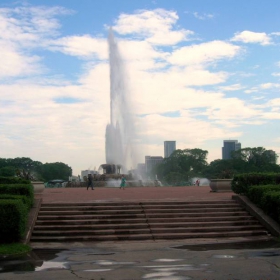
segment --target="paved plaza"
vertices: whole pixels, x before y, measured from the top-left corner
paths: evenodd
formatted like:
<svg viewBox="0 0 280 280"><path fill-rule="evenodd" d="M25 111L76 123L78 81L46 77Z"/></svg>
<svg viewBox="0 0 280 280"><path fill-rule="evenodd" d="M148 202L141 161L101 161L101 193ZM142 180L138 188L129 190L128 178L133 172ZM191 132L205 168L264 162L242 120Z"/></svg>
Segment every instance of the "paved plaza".
<svg viewBox="0 0 280 280"><path fill-rule="evenodd" d="M210 186L189 186L187 187L128 187L123 190L116 187L98 187L93 190L84 188L46 188L40 196L43 200L44 203L67 202L87 202L110 201L120 201L135 200L139 201L146 200L186 200L190 201L195 200L210 200L231 199L233 192L210 192Z"/></svg>

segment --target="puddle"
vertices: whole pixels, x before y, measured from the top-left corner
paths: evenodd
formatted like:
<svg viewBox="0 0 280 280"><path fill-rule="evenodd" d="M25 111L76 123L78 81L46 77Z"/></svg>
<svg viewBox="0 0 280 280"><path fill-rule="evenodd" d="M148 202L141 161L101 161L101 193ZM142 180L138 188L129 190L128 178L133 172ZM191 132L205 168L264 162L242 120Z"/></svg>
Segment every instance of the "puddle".
<svg viewBox="0 0 280 280"><path fill-rule="evenodd" d="M113 270L111 269L90 269L88 270L84 270L82 271L89 272L105 272Z"/></svg>
<svg viewBox="0 0 280 280"><path fill-rule="evenodd" d="M142 277L142 279L157 280L188 280L192 279L191 277L181 276L176 276L175 273L148 273Z"/></svg>
<svg viewBox="0 0 280 280"><path fill-rule="evenodd" d="M237 256L231 255L213 255L212 258L227 259L239 258Z"/></svg>
<svg viewBox="0 0 280 280"><path fill-rule="evenodd" d="M272 240L268 240L270 241L256 242L249 242L229 243L205 244L199 245L180 245L170 247L173 249L180 249L194 251L204 251L213 250L234 249L261 249L276 248L280 248L280 243Z"/></svg>
<svg viewBox="0 0 280 280"><path fill-rule="evenodd" d="M176 262L183 261L183 259L156 259L151 261L155 262Z"/></svg>
<svg viewBox="0 0 280 280"><path fill-rule="evenodd" d="M93 263L100 265L106 266L109 265L129 265L137 263L135 262L119 262L107 260L99 260L97 261L93 261Z"/></svg>
<svg viewBox="0 0 280 280"><path fill-rule="evenodd" d="M75 250L55 249L35 249L27 254L23 256L17 257L12 259L10 258L2 258L0 264L0 273L13 272L36 271L40 271L54 269L70 269L71 265L78 264L86 263L90 263L94 264L96 261L85 261L81 262L69 261L68 258L78 255L84 254L85 256L94 255L112 255L116 253L112 252L107 252L91 249L79 249ZM103 261L103 265L119 264L117 262L113 263L113 262L105 264L106 261Z"/></svg>
<svg viewBox="0 0 280 280"><path fill-rule="evenodd" d="M278 251L260 251L247 253L248 258L261 257L276 257L280 256L280 250L276 250Z"/></svg>

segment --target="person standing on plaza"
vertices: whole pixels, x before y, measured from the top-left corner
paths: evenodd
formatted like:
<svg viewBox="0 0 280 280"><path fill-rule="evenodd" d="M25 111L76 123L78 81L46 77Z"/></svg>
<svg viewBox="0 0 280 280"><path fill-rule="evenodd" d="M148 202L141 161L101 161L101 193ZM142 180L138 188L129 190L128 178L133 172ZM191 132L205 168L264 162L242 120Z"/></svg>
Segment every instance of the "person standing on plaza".
<svg viewBox="0 0 280 280"><path fill-rule="evenodd" d="M88 174L88 176L87 180L88 178L87 183L87 191L90 186L93 191L94 189L93 182L93 178L92 174Z"/></svg>
<svg viewBox="0 0 280 280"><path fill-rule="evenodd" d="M124 175L122 175L121 180L120 189L124 188L122 189L124 190L126 183L126 179Z"/></svg>

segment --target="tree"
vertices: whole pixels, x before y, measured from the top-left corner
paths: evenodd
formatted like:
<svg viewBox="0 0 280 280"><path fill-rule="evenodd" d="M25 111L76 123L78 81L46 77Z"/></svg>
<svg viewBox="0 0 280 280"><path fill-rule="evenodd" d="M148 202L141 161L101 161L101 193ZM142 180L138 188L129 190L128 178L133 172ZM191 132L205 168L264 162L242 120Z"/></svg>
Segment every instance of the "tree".
<svg viewBox="0 0 280 280"><path fill-rule="evenodd" d="M265 148L261 147L257 147L253 148L246 148L235 151L232 154L233 159L239 159L243 161L248 163L249 165L257 167L259 169L266 170L272 168L273 165L276 165L278 156L277 155L275 151L271 150L266 150Z"/></svg>
<svg viewBox="0 0 280 280"><path fill-rule="evenodd" d="M158 175L160 180L173 181L177 178L176 180L182 180L187 181L191 178L196 176L200 176L207 165L206 156L207 158L208 151L203 150L195 148L197 149L187 149L181 150L179 149L173 152L170 157L164 159L162 163L159 164L154 168L153 173Z"/></svg>
<svg viewBox="0 0 280 280"><path fill-rule="evenodd" d="M49 163L43 164L40 168L40 173L44 179L46 181L47 181L55 179L62 179L68 181L70 175L71 177L72 175L72 168L65 164L61 162L57 162L55 163Z"/></svg>

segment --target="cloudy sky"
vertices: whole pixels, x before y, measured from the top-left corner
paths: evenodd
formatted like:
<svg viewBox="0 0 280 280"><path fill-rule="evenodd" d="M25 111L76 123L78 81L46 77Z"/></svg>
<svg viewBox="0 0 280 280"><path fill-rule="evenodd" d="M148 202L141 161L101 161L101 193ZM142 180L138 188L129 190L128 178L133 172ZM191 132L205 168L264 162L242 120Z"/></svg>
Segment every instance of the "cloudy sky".
<svg viewBox="0 0 280 280"><path fill-rule="evenodd" d="M28 157L43 162L63 162L72 167L74 175L78 175L81 170L98 168L100 164L105 162L105 129L109 121L109 76L107 39L108 29L111 25L125 63L125 67L137 134L137 149L139 153L139 162L144 162L144 155L163 156L163 141L176 140L178 149L197 148L209 151L208 162L221 158L221 147L226 139L238 140L245 147L262 147L280 152L279 124L280 120L280 0L242 0L197 0L193 1L171 0L117 0L46 0L14 1L1 0L0 8L0 158Z"/></svg>

